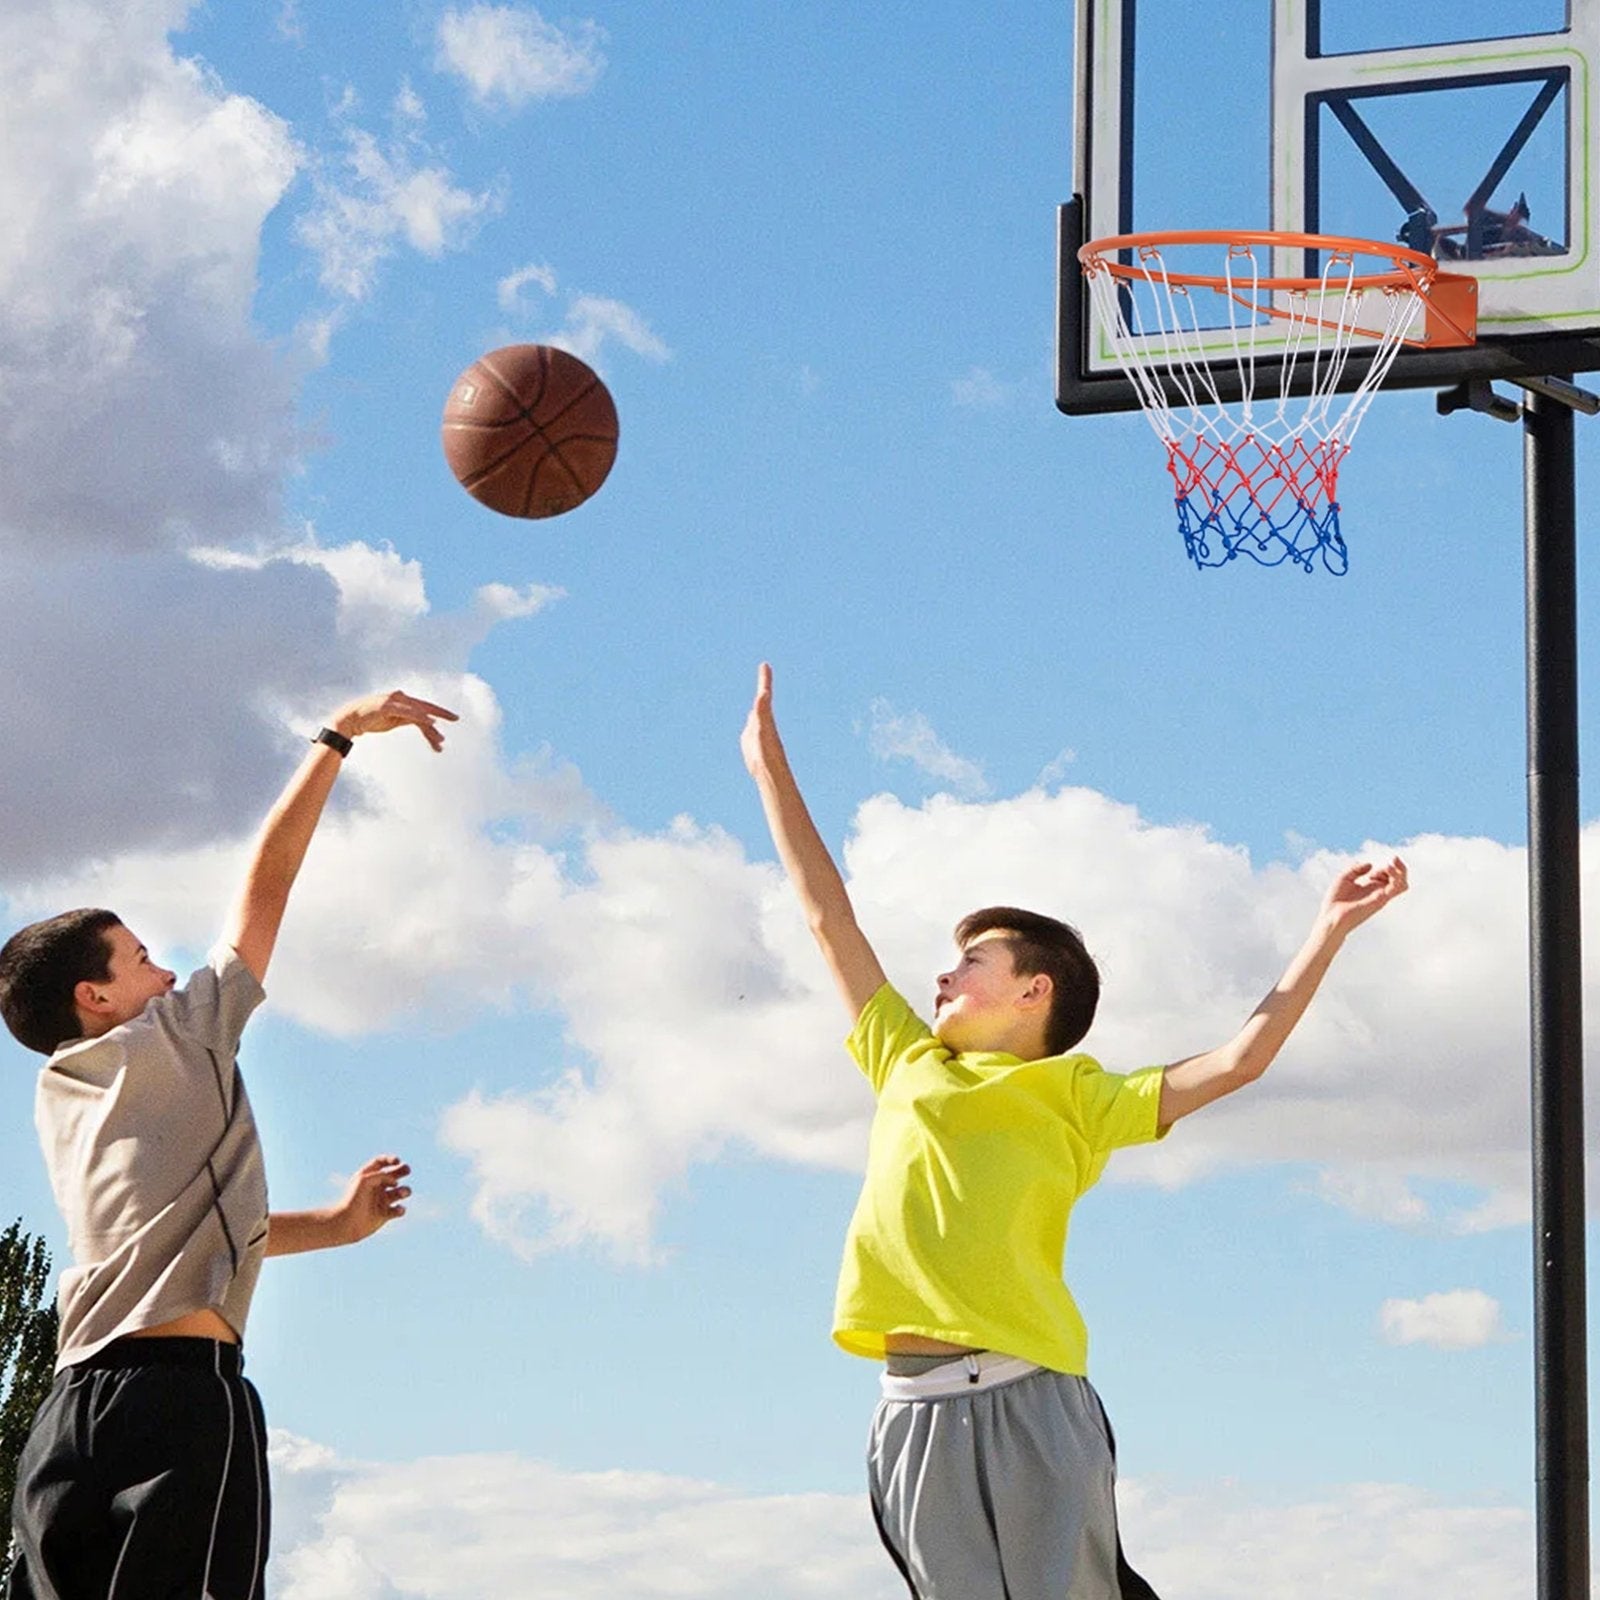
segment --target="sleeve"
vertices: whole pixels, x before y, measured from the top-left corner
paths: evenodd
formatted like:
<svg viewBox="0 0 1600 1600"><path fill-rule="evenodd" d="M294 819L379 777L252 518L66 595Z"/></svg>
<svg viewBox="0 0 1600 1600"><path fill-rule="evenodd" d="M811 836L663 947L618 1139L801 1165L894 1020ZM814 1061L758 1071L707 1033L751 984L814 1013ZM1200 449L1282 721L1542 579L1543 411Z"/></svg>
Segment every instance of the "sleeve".
<svg viewBox="0 0 1600 1600"><path fill-rule="evenodd" d="M236 1053L245 1024L264 997L263 988L234 950L225 943L220 943L209 953L207 965L194 972L186 984L156 1002L166 1008L173 1028L205 1046L231 1056Z"/></svg>
<svg viewBox="0 0 1600 1600"><path fill-rule="evenodd" d="M931 1030L913 1011L901 995L886 982L864 1006L846 1042L851 1055L871 1083L875 1094L880 1094L896 1062L915 1044L932 1037Z"/></svg>
<svg viewBox="0 0 1600 1600"><path fill-rule="evenodd" d="M1164 1068L1155 1065L1124 1076L1108 1072L1090 1057L1082 1057L1073 1081L1078 1114L1092 1147L1098 1152L1108 1152L1123 1147L1155 1141L1166 1133L1159 1126L1159 1110Z"/></svg>

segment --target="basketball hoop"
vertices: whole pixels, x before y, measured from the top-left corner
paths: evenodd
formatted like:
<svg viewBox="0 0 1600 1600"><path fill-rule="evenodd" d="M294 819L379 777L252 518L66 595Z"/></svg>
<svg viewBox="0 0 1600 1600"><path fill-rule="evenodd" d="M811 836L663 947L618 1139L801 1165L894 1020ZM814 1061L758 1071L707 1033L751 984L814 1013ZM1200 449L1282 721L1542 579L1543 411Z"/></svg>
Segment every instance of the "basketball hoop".
<svg viewBox="0 0 1600 1600"><path fill-rule="evenodd" d="M1197 567L1223 566L1244 554L1269 567L1286 562L1342 574L1349 564L1339 525L1338 472L1361 420L1402 346L1468 346L1475 340L1477 280L1440 272L1434 259L1401 246L1347 238L1267 231L1188 231L1121 235L1089 241L1078 252L1091 292L1099 334L1125 372L1154 430L1166 446L1180 532ZM1315 251L1323 261L1317 276L1288 276L1274 268L1285 255ZM1220 324L1206 324L1207 310L1226 317Z"/></svg>

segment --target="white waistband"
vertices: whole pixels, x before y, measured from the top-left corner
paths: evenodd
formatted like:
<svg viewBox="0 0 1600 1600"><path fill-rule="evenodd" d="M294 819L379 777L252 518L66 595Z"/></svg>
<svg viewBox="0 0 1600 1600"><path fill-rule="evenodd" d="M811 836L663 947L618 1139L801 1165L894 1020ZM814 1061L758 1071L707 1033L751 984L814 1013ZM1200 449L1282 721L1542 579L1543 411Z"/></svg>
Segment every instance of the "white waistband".
<svg viewBox="0 0 1600 1600"><path fill-rule="evenodd" d="M883 1399L898 1401L925 1400L964 1394L975 1394L1040 1370L1036 1363L996 1352L987 1351L957 1357L919 1376L894 1376L884 1372L880 1379Z"/></svg>

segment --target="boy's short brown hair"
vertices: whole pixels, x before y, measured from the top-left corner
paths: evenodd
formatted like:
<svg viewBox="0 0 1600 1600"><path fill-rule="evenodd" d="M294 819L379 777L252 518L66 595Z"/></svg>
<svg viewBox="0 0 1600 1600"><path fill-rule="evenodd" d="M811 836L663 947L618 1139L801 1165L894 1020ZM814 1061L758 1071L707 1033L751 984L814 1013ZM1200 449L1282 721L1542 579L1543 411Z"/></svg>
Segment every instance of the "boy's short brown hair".
<svg viewBox="0 0 1600 1600"><path fill-rule="evenodd" d="M121 920L113 911L83 907L22 928L0 948L0 1014L12 1035L27 1048L49 1056L62 1044L79 1037L84 1029L73 996L80 981L101 982L110 980L111 947L104 935L107 929L120 925Z"/></svg>
<svg viewBox="0 0 1600 1600"><path fill-rule="evenodd" d="M1087 1033L1096 1012L1100 990L1099 971L1075 927L1053 918L1019 908L999 906L973 911L958 923L953 937L960 949L982 934L999 931L1009 951L1015 973L1023 976L1045 973L1052 980L1052 1000L1046 1023L1046 1053L1056 1056L1070 1051Z"/></svg>

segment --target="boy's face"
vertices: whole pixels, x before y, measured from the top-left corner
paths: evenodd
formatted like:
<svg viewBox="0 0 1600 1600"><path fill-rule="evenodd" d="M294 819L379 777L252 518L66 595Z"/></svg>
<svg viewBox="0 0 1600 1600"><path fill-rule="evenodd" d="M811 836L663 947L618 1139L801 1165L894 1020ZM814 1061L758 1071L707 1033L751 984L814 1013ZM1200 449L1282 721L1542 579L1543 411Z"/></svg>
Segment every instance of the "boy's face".
<svg viewBox="0 0 1600 1600"><path fill-rule="evenodd" d="M97 982L85 980L76 985L74 997L80 1013L93 1024L96 1032L106 1031L140 1015L150 1000L169 991L175 984L175 973L155 965L145 947L131 931L119 923L107 928L102 935L110 950L109 979Z"/></svg>
<svg viewBox="0 0 1600 1600"><path fill-rule="evenodd" d="M1018 1051L1019 1044L1031 1043L1032 1034L1042 1029L1049 1002L1049 979L1041 975L1023 976L1015 973L1009 944L1002 929L976 935L961 951L955 966L938 977L934 1019L935 1034L951 1051L998 1050Z"/></svg>

